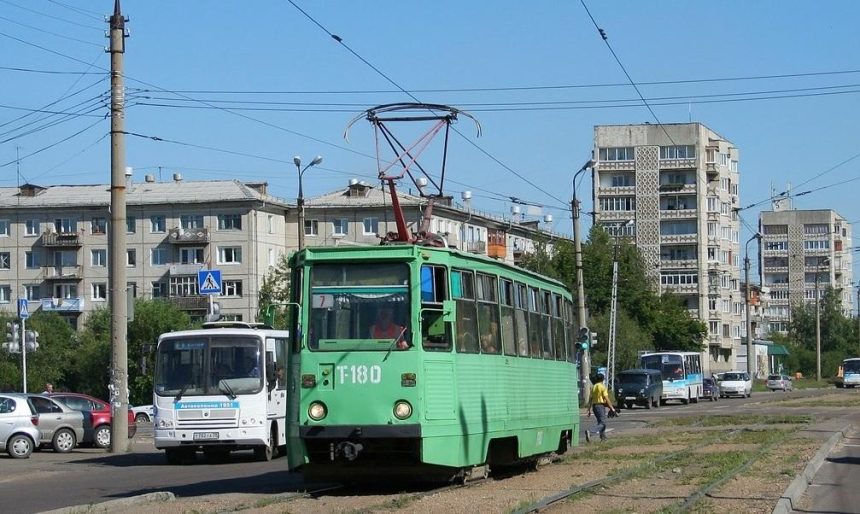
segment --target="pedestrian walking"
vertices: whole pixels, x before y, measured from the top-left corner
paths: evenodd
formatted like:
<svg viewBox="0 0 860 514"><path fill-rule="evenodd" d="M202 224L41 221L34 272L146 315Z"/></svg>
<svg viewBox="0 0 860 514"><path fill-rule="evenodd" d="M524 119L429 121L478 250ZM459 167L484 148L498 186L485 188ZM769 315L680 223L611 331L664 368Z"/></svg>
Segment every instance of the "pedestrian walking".
<svg viewBox="0 0 860 514"><path fill-rule="evenodd" d="M594 384L592 388L588 408L587 417L591 417L592 412L594 413L596 420L595 430L599 435L601 441L606 440L606 427L607 411L615 415L615 410L612 405L608 391L603 382L605 377L602 373L598 373L594 378ZM590 442L591 438L590 430L586 429L585 434L587 442Z"/></svg>

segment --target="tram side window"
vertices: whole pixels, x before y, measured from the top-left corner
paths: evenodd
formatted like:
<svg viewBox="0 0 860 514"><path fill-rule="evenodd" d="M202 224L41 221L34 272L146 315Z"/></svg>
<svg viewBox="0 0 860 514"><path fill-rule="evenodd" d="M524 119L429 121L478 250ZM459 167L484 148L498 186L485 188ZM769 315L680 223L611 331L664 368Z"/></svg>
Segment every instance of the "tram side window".
<svg viewBox="0 0 860 514"><path fill-rule="evenodd" d="M421 293L422 309L421 313L422 347L428 351L451 351L451 323L444 321L442 302L448 299L447 268L440 266L425 265L421 267Z"/></svg>
<svg viewBox="0 0 860 514"><path fill-rule="evenodd" d="M456 317L456 341L457 351L463 353L479 353L479 342L475 336L478 332L475 297L474 276L470 271L457 270L452 273L452 295L455 299L457 312Z"/></svg>
<svg viewBox="0 0 860 514"><path fill-rule="evenodd" d="M557 294L552 294L552 310L553 338L556 360L565 360L565 348L564 327L564 323L561 316L563 309L562 297Z"/></svg>
<svg viewBox="0 0 860 514"><path fill-rule="evenodd" d="M528 307L528 300L527 289L525 285L520 283L515 283L515 308L514 312L517 354L520 356L529 356Z"/></svg>
<svg viewBox="0 0 860 514"><path fill-rule="evenodd" d="M421 299L422 303L440 304L448 298L447 291L447 278L446 269L441 266L434 266L426 265L421 267Z"/></svg>
<svg viewBox="0 0 860 514"><path fill-rule="evenodd" d="M528 290L529 304L528 302L529 311L528 328L529 340L529 354L531 357L542 358L541 346L541 342L543 334L541 327L541 300L540 291L529 286Z"/></svg>
<svg viewBox="0 0 860 514"><path fill-rule="evenodd" d="M499 318L497 286L497 281L495 277L489 275L478 273L477 278L478 316L480 340L482 353L495 354L500 353L501 343L501 338L499 326Z"/></svg>
<svg viewBox="0 0 860 514"><path fill-rule="evenodd" d="M546 359L553 359L552 328L552 323L550 315L552 301L550 292L545 291L540 291L540 303L541 337L542 357Z"/></svg>
<svg viewBox="0 0 860 514"><path fill-rule="evenodd" d="M575 344L576 346L575 336L579 330L575 330L574 325L573 307L571 300L564 300L564 310L565 332L567 347L567 351L568 361L575 362L576 358L576 351Z"/></svg>
<svg viewBox="0 0 860 514"><path fill-rule="evenodd" d="M500 326L502 343L505 355L513 356L517 355L515 331L514 310L514 285L511 281L502 279L500 282L500 297L501 321Z"/></svg>

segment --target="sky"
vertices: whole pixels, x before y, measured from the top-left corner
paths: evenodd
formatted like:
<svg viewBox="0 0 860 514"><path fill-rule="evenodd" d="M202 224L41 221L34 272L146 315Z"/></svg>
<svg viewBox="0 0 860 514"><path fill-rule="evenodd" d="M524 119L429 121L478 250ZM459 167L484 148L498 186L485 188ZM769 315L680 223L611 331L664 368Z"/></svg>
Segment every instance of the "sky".
<svg viewBox="0 0 860 514"><path fill-rule="evenodd" d="M148 173L165 182L178 172L186 180L236 179L268 182L272 194L293 202L298 188L295 154L306 164L319 154L324 161L304 173L303 188L306 199L341 188L352 178L378 183L374 130L361 114L376 105L417 101L450 105L477 119L481 128L461 114L449 137L444 192L459 200L462 191L472 191L474 209L510 218L511 197L537 206L554 219L544 227L569 235L572 176L591 156L594 125L701 122L740 148L741 245L745 244L771 194L790 191L797 209L832 208L852 222L860 222L860 140L856 138L860 87L859 1L594 1L347 1L269 0L234 2L215 0L122 0L122 13L128 17L125 59L127 162L140 182ZM110 183L109 76L105 16L113 12L114 0L0 0L0 186ZM425 170L436 176L441 168L442 138L437 137L421 155ZM394 134L408 147L429 125L414 122L395 124ZM578 189L585 211L591 211L587 182Z"/></svg>

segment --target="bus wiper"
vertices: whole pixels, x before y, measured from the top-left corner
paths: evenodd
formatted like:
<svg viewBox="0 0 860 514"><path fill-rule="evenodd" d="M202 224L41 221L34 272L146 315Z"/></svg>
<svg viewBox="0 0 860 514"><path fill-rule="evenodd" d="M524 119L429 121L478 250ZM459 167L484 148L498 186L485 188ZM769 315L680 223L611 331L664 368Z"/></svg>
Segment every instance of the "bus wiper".
<svg viewBox="0 0 860 514"><path fill-rule="evenodd" d="M396 345L402 338L406 331L406 327L404 326L398 335L397 335L389 346L385 355L382 362L386 361L392 351Z"/></svg>
<svg viewBox="0 0 860 514"><path fill-rule="evenodd" d="M223 379L219 381L219 389L223 389L226 395L233 401L237 396L232 388L227 381Z"/></svg>
<svg viewBox="0 0 860 514"><path fill-rule="evenodd" d="M189 383L185 383L175 397L175 402L181 401L180 400L182 396L187 390L191 384Z"/></svg>

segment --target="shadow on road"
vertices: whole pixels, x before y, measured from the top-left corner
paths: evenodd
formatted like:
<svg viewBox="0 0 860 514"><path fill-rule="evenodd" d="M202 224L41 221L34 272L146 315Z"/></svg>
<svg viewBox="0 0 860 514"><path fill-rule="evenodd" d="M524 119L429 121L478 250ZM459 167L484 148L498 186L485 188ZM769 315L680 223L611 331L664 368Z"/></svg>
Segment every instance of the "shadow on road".
<svg viewBox="0 0 860 514"><path fill-rule="evenodd" d="M242 477L233 477L166 487L133 489L105 496L110 497L123 497L134 496L159 491L170 491L180 498L216 494L236 493L259 494L280 494L305 491L306 487L301 475L283 470Z"/></svg>

